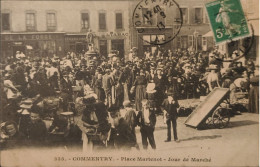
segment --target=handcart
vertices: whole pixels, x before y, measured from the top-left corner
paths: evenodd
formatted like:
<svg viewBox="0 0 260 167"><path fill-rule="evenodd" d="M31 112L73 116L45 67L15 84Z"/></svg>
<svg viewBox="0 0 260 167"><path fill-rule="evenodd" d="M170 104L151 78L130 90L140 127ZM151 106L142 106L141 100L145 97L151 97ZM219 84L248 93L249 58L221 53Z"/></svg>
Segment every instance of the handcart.
<svg viewBox="0 0 260 167"><path fill-rule="evenodd" d="M222 129L228 126L230 119L230 112L231 110L229 100L229 92L230 92L228 88L215 88L206 98L204 101L199 104L196 108L188 117L185 122L185 125L193 127L200 129L211 126L212 125L216 128Z"/></svg>

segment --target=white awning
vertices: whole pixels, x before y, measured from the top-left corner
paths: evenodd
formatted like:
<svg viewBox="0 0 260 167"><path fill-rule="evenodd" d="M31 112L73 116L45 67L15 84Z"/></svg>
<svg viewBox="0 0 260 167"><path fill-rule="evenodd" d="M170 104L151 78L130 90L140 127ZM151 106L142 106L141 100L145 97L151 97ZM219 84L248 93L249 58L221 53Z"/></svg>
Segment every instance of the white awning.
<svg viewBox="0 0 260 167"><path fill-rule="evenodd" d="M203 35L202 37L213 37L213 33L214 32L210 31L209 32Z"/></svg>

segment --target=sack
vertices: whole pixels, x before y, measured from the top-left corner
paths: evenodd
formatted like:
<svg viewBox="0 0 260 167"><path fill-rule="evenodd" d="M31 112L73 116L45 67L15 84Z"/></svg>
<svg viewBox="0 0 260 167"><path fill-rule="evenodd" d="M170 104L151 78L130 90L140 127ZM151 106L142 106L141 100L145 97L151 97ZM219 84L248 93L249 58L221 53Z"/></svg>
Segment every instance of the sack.
<svg viewBox="0 0 260 167"><path fill-rule="evenodd" d="M132 86L130 90L130 92L132 95L135 91L135 86Z"/></svg>

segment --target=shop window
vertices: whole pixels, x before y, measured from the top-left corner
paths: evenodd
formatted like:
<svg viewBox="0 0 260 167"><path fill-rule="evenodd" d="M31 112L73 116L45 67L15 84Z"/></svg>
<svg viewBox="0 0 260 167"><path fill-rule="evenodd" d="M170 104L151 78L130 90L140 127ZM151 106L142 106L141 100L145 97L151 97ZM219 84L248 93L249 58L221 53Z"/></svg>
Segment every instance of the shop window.
<svg viewBox="0 0 260 167"><path fill-rule="evenodd" d="M203 21L203 15L202 10L203 12L202 8L195 8L195 18L194 22L198 24L202 23Z"/></svg>
<svg viewBox="0 0 260 167"><path fill-rule="evenodd" d="M106 13L99 13L99 30L106 30Z"/></svg>
<svg viewBox="0 0 260 167"><path fill-rule="evenodd" d="M99 48L101 57L102 56L107 56L108 55L107 48L107 40L100 40L99 43Z"/></svg>
<svg viewBox="0 0 260 167"><path fill-rule="evenodd" d="M56 29L56 14L54 13L47 13L47 30L50 31L55 31Z"/></svg>
<svg viewBox="0 0 260 167"><path fill-rule="evenodd" d="M34 13L28 13L30 12L26 13L26 30L29 31L36 31L36 14Z"/></svg>
<svg viewBox="0 0 260 167"><path fill-rule="evenodd" d="M194 36L193 35L189 35L188 38L188 46L193 48L194 46L194 37L193 39Z"/></svg>
<svg viewBox="0 0 260 167"><path fill-rule="evenodd" d="M188 48L188 36L182 36L181 39L181 48L186 49Z"/></svg>
<svg viewBox="0 0 260 167"><path fill-rule="evenodd" d="M116 29L123 29L123 17L122 13L116 13Z"/></svg>
<svg viewBox="0 0 260 167"><path fill-rule="evenodd" d="M55 55L56 51L56 42L54 41L38 41L39 48L42 52L42 54L45 54L41 56L53 56L54 53Z"/></svg>
<svg viewBox="0 0 260 167"><path fill-rule="evenodd" d="M5 31L9 31L10 29L10 14L8 13L3 13L1 14L2 16L2 20L1 18L2 24L2 30Z"/></svg>
<svg viewBox="0 0 260 167"><path fill-rule="evenodd" d="M143 35L143 45L150 45L151 39L150 35Z"/></svg>
<svg viewBox="0 0 260 167"><path fill-rule="evenodd" d="M202 49L202 35L198 35L197 40L197 49L200 50Z"/></svg>
<svg viewBox="0 0 260 167"><path fill-rule="evenodd" d="M89 29L89 13L81 13L81 30L84 31L88 29Z"/></svg>

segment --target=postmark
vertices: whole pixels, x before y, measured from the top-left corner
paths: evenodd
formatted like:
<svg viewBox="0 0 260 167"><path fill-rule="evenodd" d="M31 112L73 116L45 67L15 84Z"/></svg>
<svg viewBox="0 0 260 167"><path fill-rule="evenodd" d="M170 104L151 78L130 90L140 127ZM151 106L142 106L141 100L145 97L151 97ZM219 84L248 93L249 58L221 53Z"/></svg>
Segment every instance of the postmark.
<svg viewBox="0 0 260 167"><path fill-rule="evenodd" d="M251 34L248 24L241 5L240 0L218 0L213 2L207 3L205 5L213 34L215 41L217 45L226 42L230 42L244 38L249 37Z"/></svg>
<svg viewBox="0 0 260 167"><path fill-rule="evenodd" d="M163 45L173 40L178 34L179 33L182 26L183 22L182 12L178 4L178 3L173 0L142 0L142 1L138 3L134 10L132 18L133 25L136 30L140 35L139 36L143 41L153 45ZM145 38L145 34L148 34L152 32L150 31L158 31L158 33L150 38L149 39ZM169 30L173 32L173 33L169 35Z"/></svg>

